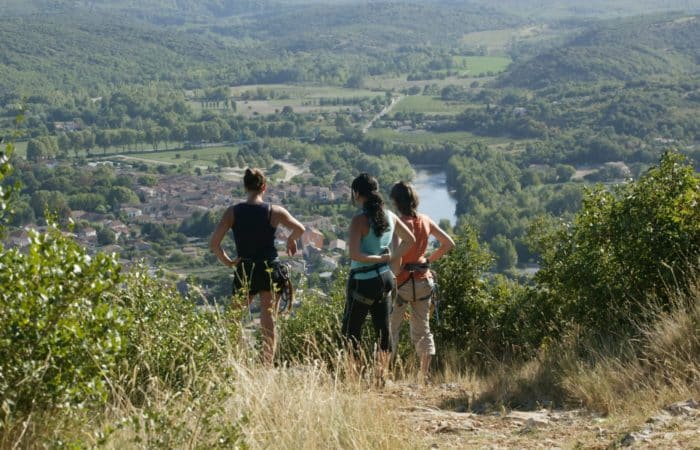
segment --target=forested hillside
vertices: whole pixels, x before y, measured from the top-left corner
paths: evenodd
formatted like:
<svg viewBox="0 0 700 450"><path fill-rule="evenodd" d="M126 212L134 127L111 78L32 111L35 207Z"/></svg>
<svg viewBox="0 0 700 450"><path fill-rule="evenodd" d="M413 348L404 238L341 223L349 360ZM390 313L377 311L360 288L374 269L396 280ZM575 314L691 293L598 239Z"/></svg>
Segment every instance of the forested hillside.
<svg viewBox="0 0 700 450"><path fill-rule="evenodd" d="M647 18L630 20L595 26L558 47L514 64L499 82L500 86L515 86L535 89L570 82L626 81L644 79L675 79L697 74L700 69L700 48L697 44L700 40L700 17L695 16L660 18L656 20Z"/></svg>
<svg viewBox="0 0 700 450"><path fill-rule="evenodd" d="M0 38L7 43L0 51L0 59L7 68L0 75L0 98L13 94L29 95L40 88L67 89L96 85L158 81L170 81L188 88L219 84L300 82L321 82L342 85L354 74L398 73L424 66L439 64L451 55L464 51L463 46L455 45L463 34L478 30L513 26L523 21L484 7L447 9L435 3L289 4L218 2L147 2L143 5L103 2L76 3L30 2L9 5L19 17L0 23ZM22 35L31 35L32 39L16 39Z"/></svg>
<svg viewBox="0 0 700 450"><path fill-rule="evenodd" d="M672 0L661 2L653 0L617 0L613 1L603 0L592 0L584 2L576 0L502 0L496 3L479 0L474 0L475 3L483 3L492 4L496 7L514 14L522 15L532 18L568 18L572 16L595 17L610 17L649 14L664 11L692 11L693 9L697 12L700 6L691 0Z"/></svg>

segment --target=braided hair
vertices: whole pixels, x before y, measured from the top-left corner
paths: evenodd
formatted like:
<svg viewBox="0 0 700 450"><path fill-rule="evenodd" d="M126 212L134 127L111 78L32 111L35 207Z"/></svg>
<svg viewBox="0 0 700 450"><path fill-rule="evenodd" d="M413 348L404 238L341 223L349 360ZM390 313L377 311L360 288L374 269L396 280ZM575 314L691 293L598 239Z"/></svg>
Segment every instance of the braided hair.
<svg viewBox="0 0 700 450"><path fill-rule="evenodd" d="M366 199L363 208L363 212L368 216L371 228L373 229L375 234L379 237L390 227L384 209L384 202L379 193L378 181L373 177L366 173L362 173L354 179L351 186L352 190Z"/></svg>

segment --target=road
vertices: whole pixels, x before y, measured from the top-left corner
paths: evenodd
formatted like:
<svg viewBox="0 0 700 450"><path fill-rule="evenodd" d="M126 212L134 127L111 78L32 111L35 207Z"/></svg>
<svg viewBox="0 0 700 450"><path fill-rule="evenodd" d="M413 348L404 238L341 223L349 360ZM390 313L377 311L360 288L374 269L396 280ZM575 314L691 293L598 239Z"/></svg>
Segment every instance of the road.
<svg viewBox="0 0 700 450"><path fill-rule="evenodd" d="M383 116L390 112L396 104L404 98L404 96L393 97L390 104L383 109L370 120L362 129L362 133L364 134L370 129L374 122L381 118Z"/></svg>

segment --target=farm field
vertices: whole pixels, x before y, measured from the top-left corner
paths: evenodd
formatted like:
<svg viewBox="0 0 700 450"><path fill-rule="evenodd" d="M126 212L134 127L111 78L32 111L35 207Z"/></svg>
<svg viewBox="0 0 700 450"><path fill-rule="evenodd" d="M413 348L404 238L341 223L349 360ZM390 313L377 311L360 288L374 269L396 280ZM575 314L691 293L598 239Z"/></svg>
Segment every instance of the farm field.
<svg viewBox="0 0 700 450"><path fill-rule="evenodd" d="M342 111L354 108L352 105L338 105L320 106L317 104L309 104L309 100L299 99L277 99L273 100L262 100L236 101L237 108L237 112L247 117L259 115L265 115L274 114L280 111L286 106L292 107L293 111L297 113L328 112Z"/></svg>
<svg viewBox="0 0 700 450"><path fill-rule="evenodd" d="M381 95L384 93L366 89L358 89L330 86L306 85L278 84L272 84L268 85L262 84L257 84L253 85L240 85L231 87L231 95L235 97L239 97L246 92L254 93L259 89L265 90L266 92L275 91L275 97L304 98L340 98L363 97L373 97L377 95Z"/></svg>
<svg viewBox="0 0 700 450"><path fill-rule="evenodd" d="M333 112L353 108L349 105L319 105L320 99L327 99L372 98L385 95L383 91L364 89L355 89L331 86L316 86L281 84L275 84L265 85L258 84L235 86L230 88L231 95L236 99L237 112L247 117L272 114L280 111L286 106L292 107L295 112L304 113L319 111ZM247 93L254 97L259 91L265 95L268 99L259 99L241 100L242 96ZM201 102L194 99L188 102L195 111L200 111L204 109ZM196 96L196 92L190 91L186 93L189 97Z"/></svg>
<svg viewBox="0 0 700 450"><path fill-rule="evenodd" d="M472 76L489 72L498 73L505 71L512 61L511 57L499 56L469 56L465 57L456 57L456 63L459 64L463 62L466 65L468 73Z"/></svg>
<svg viewBox="0 0 700 450"><path fill-rule="evenodd" d="M216 166L216 161L219 156L231 152L237 153L235 146L221 146L200 148L184 149L180 149L168 151L150 152L139 153L122 157L126 159L136 160L146 162L172 164L180 164L190 162L200 166L207 166L211 167Z"/></svg>
<svg viewBox="0 0 700 450"><path fill-rule="evenodd" d="M16 142L14 143L15 155L26 159L26 155L27 141L23 141L21 142Z"/></svg>
<svg viewBox="0 0 700 450"><path fill-rule="evenodd" d="M445 114L459 114L469 106L461 102L445 101L437 97L421 95L406 96L397 103L392 110L392 114L401 113Z"/></svg>
<svg viewBox="0 0 700 450"><path fill-rule="evenodd" d="M368 77L365 81L365 87L372 89L377 89L391 91L399 91L413 87L418 87L422 88L428 85L434 85L440 88L450 85L462 86L467 87L475 81L483 84L493 79L493 77L447 77L443 79L413 80L408 82L407 75L390 77L384 76Z"/></svg>

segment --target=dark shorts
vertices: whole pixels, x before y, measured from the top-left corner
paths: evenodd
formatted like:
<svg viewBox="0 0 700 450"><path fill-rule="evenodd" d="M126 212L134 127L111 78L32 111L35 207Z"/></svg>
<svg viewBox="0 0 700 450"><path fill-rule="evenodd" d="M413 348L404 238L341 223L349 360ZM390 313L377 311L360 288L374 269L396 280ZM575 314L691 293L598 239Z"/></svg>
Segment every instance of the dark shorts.
<svg viewBox="0 0 700 450"><path fill-rule="evenodd" d="M247 290L248 295L255 295L260 292L269 291L273 291L277 292L281 291L283 279L281 263L277 261L269 261L253 262L243 261L236 266L233 283L233 294Z"/></svg>
<svg viewBox="0 0 700 450"><path fill-rule="evenodd" d="M380 349L386 351L390 351L390 317L392 305L392 294L396 288L396 280L391 271L387 271L375 277L365 280L359 280L352 278L348 280L346 301L342 324L342 334L351 341L356 350L361 339L362 326L368 313L371 315L373 327L378 335L378 341Z"/></svg>

